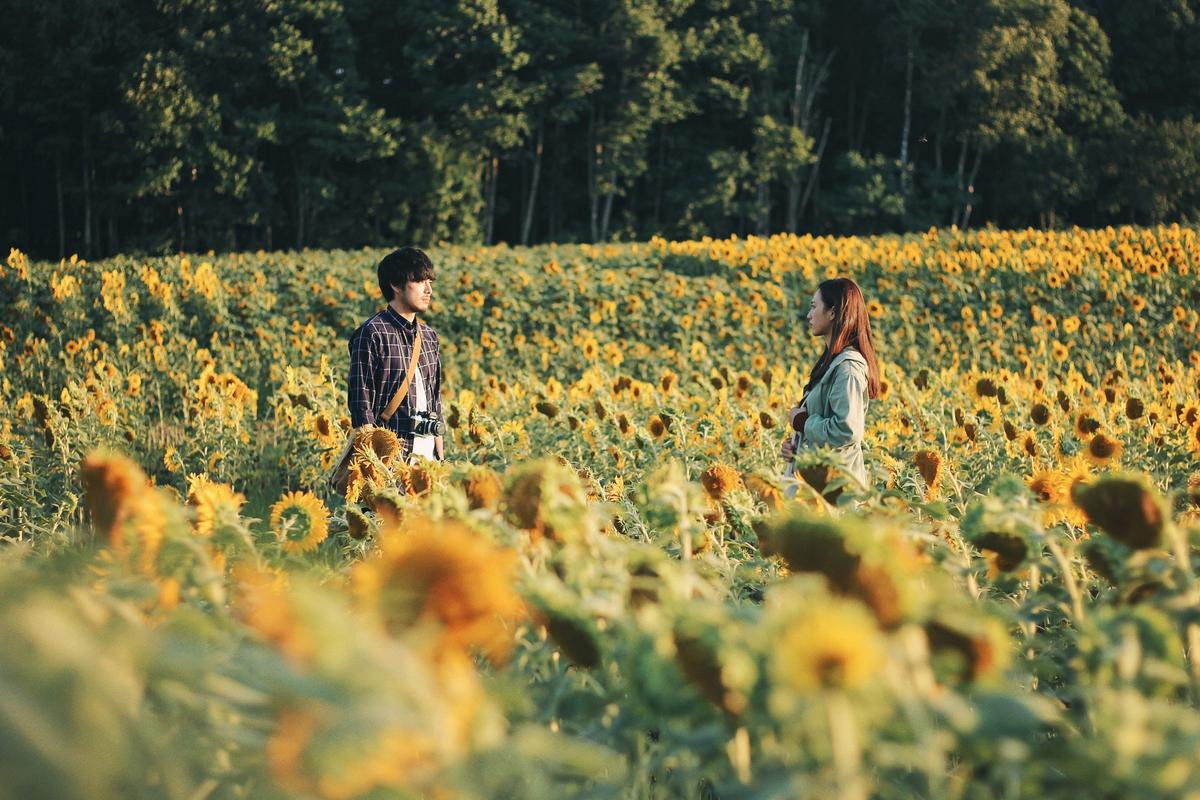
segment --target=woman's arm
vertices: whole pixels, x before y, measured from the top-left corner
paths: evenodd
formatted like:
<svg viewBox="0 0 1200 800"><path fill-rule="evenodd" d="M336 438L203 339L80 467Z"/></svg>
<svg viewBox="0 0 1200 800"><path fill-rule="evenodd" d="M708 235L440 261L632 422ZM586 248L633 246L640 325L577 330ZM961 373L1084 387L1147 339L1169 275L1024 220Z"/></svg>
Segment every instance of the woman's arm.
<svg viewBox="0 0 1200 800"><path fill-rule="evenodd" d="M825 418L811 413L804 427L805 437L808 443L818 446L844 447L861 441L865 431L865 406L864 399L867 389L867 378L864 367L856 362L843 362L830 377L829 400L831 415Z"/></svg>

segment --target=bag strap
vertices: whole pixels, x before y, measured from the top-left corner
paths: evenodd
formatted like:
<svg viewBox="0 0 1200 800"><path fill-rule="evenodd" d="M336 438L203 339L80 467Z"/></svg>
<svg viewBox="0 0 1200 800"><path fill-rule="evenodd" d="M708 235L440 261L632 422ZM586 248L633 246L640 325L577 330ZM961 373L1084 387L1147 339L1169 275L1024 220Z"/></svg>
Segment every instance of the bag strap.
<svg viewBox="0 0 1200 800"><path fill-rule="evenodd" d="M418 368L418 362L421 349L422 335L422 326L419 320L415 320L414 342L408 370L402 383L393 397L381 415L380 420L384 422L388 421L397 410L407 393L415 373Z"/></svg>

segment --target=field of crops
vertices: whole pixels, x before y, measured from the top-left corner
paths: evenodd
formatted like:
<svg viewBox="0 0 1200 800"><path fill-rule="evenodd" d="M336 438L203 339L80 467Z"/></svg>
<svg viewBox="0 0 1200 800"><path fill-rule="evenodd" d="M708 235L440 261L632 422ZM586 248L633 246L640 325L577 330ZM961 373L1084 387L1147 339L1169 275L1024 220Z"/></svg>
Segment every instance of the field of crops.
<svg viewBox="0 0 1200 800"><path fill-rule="evenodd" d="M1200 230L1175 226L1051 232L940 231L909 237L766 239L430 251L438 268L431 322L443 341L448 461L410 469L394 458L395 441L380 433L364 443L347 501L329 495L322 481L345 438L348 333L380 306L374 270L382 251L271 253L33 264L13 250L0 276L0 798L487 797L738 798L1200 798ZM868 492L843 484L825 453L805 454L798 498L784 500L777 456L784 422L819 351L802 318L817 281L840 273L855 278L868 299L885 386L867 415Z"/></svg>

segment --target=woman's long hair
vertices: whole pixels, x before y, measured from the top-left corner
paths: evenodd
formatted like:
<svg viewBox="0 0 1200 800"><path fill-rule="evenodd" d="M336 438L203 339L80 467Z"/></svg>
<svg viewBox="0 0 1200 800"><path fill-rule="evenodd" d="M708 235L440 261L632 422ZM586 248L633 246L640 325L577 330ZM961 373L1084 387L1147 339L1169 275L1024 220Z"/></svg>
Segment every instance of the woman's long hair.
<svg viewBox="0 0 1200 800"><path fill-rule="evenodd" d="M825 305L834 311L832 334L829 345L813 367L804 390L805 395L822 379L833 359L848 346L853 346L865 358L868 368L868 390L870 399L876 398L880 390L880 378L866 306L860 289L852 279L839 277L823 281L818 285L818 290Z"/></svg>

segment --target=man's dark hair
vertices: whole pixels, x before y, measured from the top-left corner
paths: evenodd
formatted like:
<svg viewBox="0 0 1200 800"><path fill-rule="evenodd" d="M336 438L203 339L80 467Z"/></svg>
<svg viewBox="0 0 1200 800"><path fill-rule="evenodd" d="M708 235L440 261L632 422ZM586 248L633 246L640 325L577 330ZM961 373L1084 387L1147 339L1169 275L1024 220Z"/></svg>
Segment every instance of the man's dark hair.
<svg viewBox="0 0 1200 800"><path fill-rule="evenodd" d="M403 288L407 283L435 278L435 271L431 260L423 251L415 247L408 246L395 250L384 257L378 264L378 281L381 292L385 300L390 302L394 296L393 286Z"/></svg>

